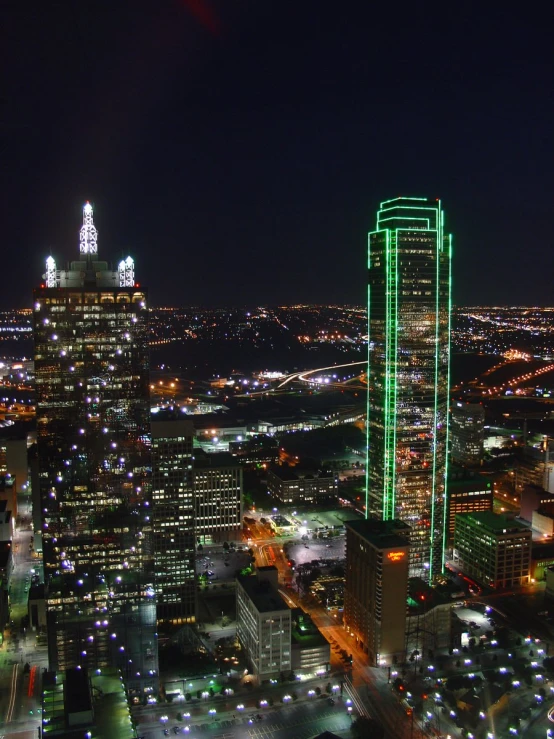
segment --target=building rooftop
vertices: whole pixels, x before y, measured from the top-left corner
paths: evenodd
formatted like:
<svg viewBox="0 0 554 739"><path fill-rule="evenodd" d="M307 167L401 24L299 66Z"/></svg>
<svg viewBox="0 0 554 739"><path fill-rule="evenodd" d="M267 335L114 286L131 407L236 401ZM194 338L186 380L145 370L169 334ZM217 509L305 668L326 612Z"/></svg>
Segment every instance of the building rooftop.
<svg viewBox="0 0 554 739"><path fill-rule="evenodd" d="M375 519L356 519L343 522L347 529L349 528L376 548L383 549L406 547L410 545L407 537L409 533L410 529L409 525L402 521L396 519L394 520L383 521Z"/></svg>
<svg viewBox="0 0 554 739"><path fill-rule="evenodd" d="M29 596L28 597L29 601L34 600L40 600L44 599L45 595L45 588L44 584L39 584L35 585L31 585L29 592Z"/></svg>
<svg viewBox="0 0 554 739"><path fill-rule="evenodd" d="M274 589L268 581L260 581L256 575L250 576L239 576L237 579L241 585L259 613L278 611L289 611L291 610L279 593Z"/></svg>
<svg viewBox="0 0 554 739"><path fill-rule="evenodd" d="M534 560L550 559L554 559L554 542L551 541L547 542L533 542L531 549L531 558Z"/></svg>
<svg viewBox="0 0 554 739"><path fill-rule="evenodd" d="M521 522L509 517L504 514L498 514L491 511L478 511L473 512L457 514L456 518L472 521L486 528L495 533L501 534L509 530L514 531L514 530L531 531L528 527Z"/></svg>
<svg viewBox="0 0 554 739"><path fill-rule="evenodd" d="M0 569L5 569L8 564L12 554L10 541L0 541Z"/></svg>
<svg viewBox="0 0 554 739"><path fill-rule="evenodd" d="M479 475L474 477L456 478L448 480L448 490L449 494L454 493L459 493L469 491L480 491L492 493L492 484L490 480L486 480Z"/></svg>
<svg viewBox="0 0 554 739"><path fill-rule="evenodd" d="M194 447L194 469L225 468L235 468L240 467L240 465L236 458L231 454L227 452L207 453L201 449Z"/></svg>
<svg viewBox="0 0 554 739"><path fill-rule="evenodd" d="M310 616L301 609L294 609L292 614L293 620L293 626L291 630L291 644L300 648L311 648L325 646L330 644L313 622Z"/></svg>
<svg viewBox="0 0 554 739"><path fill-rule="evenodd" d="M43 698L42 709L43 723L42 736L46 739L61 736L65 739L82 739L89 732L97 739L134 739L136 735L132 722L124 685L117 671L112 669L105 669L100 675L83 673L83 682L74 685L72 680L75 676L76 670L54 673L49 671L43 678ZM76 726L68 725L68 714L86 709L86 701L82 697L83 690L88 692L91 687L95 699L92 720ZM77 691L72 690L77 685Z"/></svg>

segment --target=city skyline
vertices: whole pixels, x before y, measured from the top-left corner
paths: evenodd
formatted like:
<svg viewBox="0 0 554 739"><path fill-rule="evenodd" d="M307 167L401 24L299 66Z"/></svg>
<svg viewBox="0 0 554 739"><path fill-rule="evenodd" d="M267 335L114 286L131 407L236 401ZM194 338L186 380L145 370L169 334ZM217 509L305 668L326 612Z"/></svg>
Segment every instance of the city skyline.
<svg viewBox="0 0 554 739"><path fill-rule="evenodd" d="M552 270L551 171L553 102L543 92L552 86L549 46L551 19L542 11L496 11L471 4L422 14L415 5L396 16L396 10L363 6L347 14L326 3L289 8L285 4L212 1L203 15L189 3L124 1L114 7L4 9L8 66L3 122L6 195L2 202L7 274L20 276L5 285L0 305L26 305L31 279L27 265L36 263L38 254L62 255L71 243L73 218L86 198L95 205L100 234L117 249L132 253L151 277L153 304L220 304L247 303L363 302L365 278L354 265L361 264L372 213L382 197L429 194L448 203L448 217L456 237L453 268L457 276L454 299L457 304L547 304L551 294L548 275ZM523 255L534 276L522 281L516 265ZM206 273L205 285L189 276ZM396 53L389 54L392 28Z"/></svg>

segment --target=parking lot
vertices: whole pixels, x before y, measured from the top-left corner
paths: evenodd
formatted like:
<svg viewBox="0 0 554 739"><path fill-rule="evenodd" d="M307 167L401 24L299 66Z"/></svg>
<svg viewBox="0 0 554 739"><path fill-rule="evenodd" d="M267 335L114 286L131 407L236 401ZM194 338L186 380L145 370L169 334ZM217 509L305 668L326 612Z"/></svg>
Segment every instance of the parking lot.
<svg viewBox="0 0 554 739"><path fill-rule="evenodd" d="M290 543L288 549L289 558L295 561L296 565L312 562L314 560L334 560L337 562L345 558L345 536L341 535L333 538L316 540L310 539L303 541Z"/></svg>
<svg viewBox="0 0 554 739"><path fill-rule="evenodd" d="M209 551L198 553L196 560L196 572L198 577L206 575L206 581L211 583L222 582L233 580L238 572L250 564L250 556L246 550L236 551L230 550L226 552L221 548L216 549L210 546Z"/></svg>

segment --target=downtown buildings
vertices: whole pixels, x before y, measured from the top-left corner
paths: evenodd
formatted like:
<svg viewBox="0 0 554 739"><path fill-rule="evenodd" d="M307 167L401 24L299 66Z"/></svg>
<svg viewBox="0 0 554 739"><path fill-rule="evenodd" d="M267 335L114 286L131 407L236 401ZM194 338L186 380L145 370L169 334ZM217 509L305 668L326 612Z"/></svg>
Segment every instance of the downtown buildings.
<svg viewBox="0 0 554 739"><path fill-rule="evenodd" d="M368 372L368 439L366 516L385 520L399 519L410 525L410 576L419 576L430 582L442 571L446 529L446 477L448 434L451 292L451 236L444 232L444 214L440 201L423 198L398 198L380 203L375 229L368 235L368 319L369 349Z"/></svg>
<svg viewBox="0 0 554 739"><path fill-rule="evenodd" d="M84 205L79 258L60 271L52 257L48 257L43 283L34 290L34 320L39 494L41 503L44 569L50 669L119 667L130 691L137 695L155 690L158 675L151 507L151 472L147 292L135 282L133 259L127 258L114 270L99 258L92 206Z"/></svg>

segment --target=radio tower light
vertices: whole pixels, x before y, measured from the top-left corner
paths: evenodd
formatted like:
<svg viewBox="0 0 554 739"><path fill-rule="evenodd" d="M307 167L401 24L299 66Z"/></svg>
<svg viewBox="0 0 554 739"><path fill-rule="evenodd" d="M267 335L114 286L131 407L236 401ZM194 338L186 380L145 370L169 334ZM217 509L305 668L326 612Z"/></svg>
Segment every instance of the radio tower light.
<svg viewBox="0 0 554 739"><path fill-rule="evenodd" d="M120 287L133 287L135 282L134 273L134 261L129 255L126 260L122 260L119 264L119 281Z"/></svg>
<svg viewBox="0 0 554 739"><path fill-rule="evenodd" d="M46 283L47 288L56 287L57 280L56 265L55 261L51 255L46 260L46 276L45 274Z"/></svg>
<svg viewBox="0 0 554 739"><path fill-rule="evenodd" d="M87 254L96 255L98 250L97 243L98 233L93 221L93 206L87 201L83 208L83 224L80 230L80 254Z"/></svg>

